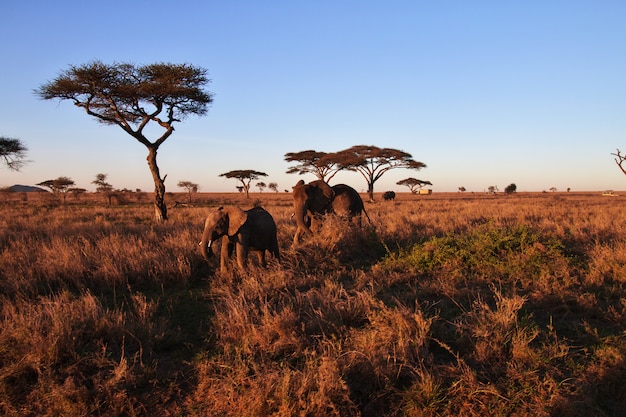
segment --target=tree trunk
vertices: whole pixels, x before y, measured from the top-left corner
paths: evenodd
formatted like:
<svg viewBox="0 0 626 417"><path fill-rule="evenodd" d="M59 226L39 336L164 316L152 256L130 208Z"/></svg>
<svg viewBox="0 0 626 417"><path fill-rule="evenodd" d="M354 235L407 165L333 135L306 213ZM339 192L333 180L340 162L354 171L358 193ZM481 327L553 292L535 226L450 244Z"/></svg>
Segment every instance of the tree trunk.
<svg viewBox="0 0 626 417"><path fill-rule="evenodd" d="M153 178L155 186L155 199L154 204L156 222L161 222L167 220L167 208L165 202L165 187L164 183L165 179L160 177L159 169L157 163L156 156L157 158L157 148L153 147L149 147L149 153L147 159Z"/></svg>
<svg viewBox="0 0 626 417"><path fill-rule="evenodd" d="M374 201L374 182L368 182L368 191L369 199L370 201Z"/></svg>

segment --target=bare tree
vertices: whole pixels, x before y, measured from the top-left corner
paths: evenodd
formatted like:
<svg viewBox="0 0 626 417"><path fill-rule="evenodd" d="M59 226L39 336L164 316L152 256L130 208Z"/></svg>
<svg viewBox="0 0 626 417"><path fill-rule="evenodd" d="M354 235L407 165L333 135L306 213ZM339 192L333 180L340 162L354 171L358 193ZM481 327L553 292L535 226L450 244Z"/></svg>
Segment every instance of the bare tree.
<svg viewBox="0 0 626 417"><path fill-rule="evenodd" d="M155 184L155 216L157 221L167 220L167 210L165 202L165 176L161 177L157 161L157 152L160 146L174 131L174 124L181 121L188 115L203 115L207 113L209 104L213 101L210 93L204 91L203 87L209 82L205 69L186 64L159 63L141 66L127 63L116 63L109 65L96 61L80 66L71 66L52 81L42 85L34 93L43 99L69 100L103 124L118 126L148 149L147 161ZM146 126L155 125L162 128L162 133L152 141L147 137Z"/></svg>
<svg viewBox="0 0 626 417"><path fill-rule="evenodd" d="M19 139L3 137L0 137L0 157L8 168L15 171L18 171L28 162L25 160L27 148Z"/></svg>
<svg viewBox="0 0 626 417"><path fill-rule="evenodd" d="M357 145L345 150L333 154L333 159L341 169L345 169L359 172L367 181L369 198L373 200L375 182L381 178L385 173L392 169L401 168L420 170L426 167L426 164L414 160L410 154L400 150L389 148L379 148L375 146Z"/></svg>
<svg viewBox="0 0 626 417"><path fill-rule="evenodd" d="M177 185L182 188L186 189L188 194L188 203L191 204L192 200L192 193L197 193L199 188L199 185L191 182L189 181L179 181Z"/></svg>
<svg viewBox="0 0 626 417"><path fill-rule="evenodd" d="M327 182L329 182L337 172L341 170L341 169L334 158L334 154L330 153L322 152L311 150L306 150L299 152L293 152L285 154L285 160L288 162L298 162L298 164L289 168L286 173L290 174L295 173L302 175L309 173L313 174L320 180Z"/></svg>
<svg viewBox="0 0 626 417"><path fill-rule="evenodd" d="M618 149L617 148L616 153L612 153L612 155L616 156L615 161L618 166L622 172L626 175L626 168L624 164L626 160L626 155L622 155L620 150Z"/></svg>
<svg viewBox="0 0 626 417"><path fill-rule="evenodd" d="M237 180L242 184L240 192L242 191L246 193L246 198L249 198L249 194L250 184L252 180L256 180L263 176L267 176L266 173L253 170L235 170L220 174L218 176L229 178L233 178ZM239 187L236 188L239 190Z"/></svg>

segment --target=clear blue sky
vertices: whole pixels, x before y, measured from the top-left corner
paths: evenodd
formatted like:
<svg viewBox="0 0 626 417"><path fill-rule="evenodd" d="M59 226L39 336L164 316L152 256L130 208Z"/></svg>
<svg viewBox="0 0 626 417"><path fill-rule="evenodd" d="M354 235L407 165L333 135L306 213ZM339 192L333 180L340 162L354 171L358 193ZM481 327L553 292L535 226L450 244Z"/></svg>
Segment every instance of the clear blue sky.
<svg viewBox="0 0 626 417"><path fill-rule="evenodd" d="M38 100L32 91L70 66L96 61L147 64L157 62L188 63L208 69L214 101L207 116L187 118L161 148L158 161L168 191L184 191L175 185L182 179L200 184L200 191L235 191L236 182L217 175L234 169L254 169L268 173L265 182L277 182L281 190L290 188L300 179L313 180L313 176L288 175L284 154L309 149L331 152L362 144L401 149L428 166L421 171L391 170L375 185L376 191L409 189L394 184L407 176L432 181L434 191L456 191L460 185L473 192L515 183L519 191L626 189L626 179L610 156L618 147L626 152L626 0L411 1L235 1L38 1L4 0L0 6L0 94L0 136L19 138L28 146L30 163L17 173L0 166L0 186L29 185L63 176L71 177L78 187L94 190L92 183L97 173L106 173L113 187L153 191L153 183L146 161L147 150L116 126L103 126L68 102ZM344 182L362 191L367 185L358 173L341 173L332 182Z"/></svg>

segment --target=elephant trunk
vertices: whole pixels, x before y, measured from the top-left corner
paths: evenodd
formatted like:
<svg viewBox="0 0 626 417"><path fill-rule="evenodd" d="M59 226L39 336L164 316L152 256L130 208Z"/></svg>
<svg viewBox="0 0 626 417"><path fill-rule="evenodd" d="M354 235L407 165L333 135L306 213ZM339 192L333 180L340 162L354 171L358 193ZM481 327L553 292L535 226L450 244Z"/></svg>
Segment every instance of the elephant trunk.
<svg viewBox="0 0 626 417"><path fill-rule="evenodd" d="M214 255L211 247L213 242L211 238L212 231L206 226L200 244L200 250L202 255L204 259L208 261L210 257Z"/></svg>
<svg viewBox="0 0 626 417"><path fill-rule="evenodd" d="M302 233L313 234L307 223L306 219L307 213L307 207L303 204L299 204L294 207L294 213L296 220L298 228L297 234Z"/></svg>

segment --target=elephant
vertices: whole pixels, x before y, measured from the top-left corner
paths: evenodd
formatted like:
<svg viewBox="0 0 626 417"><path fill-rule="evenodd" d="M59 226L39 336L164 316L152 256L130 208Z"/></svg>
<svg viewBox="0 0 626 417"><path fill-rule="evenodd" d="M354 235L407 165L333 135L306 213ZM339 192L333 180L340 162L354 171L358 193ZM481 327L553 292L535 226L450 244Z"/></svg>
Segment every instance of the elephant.
<svg viewBox="0 0 626 417"><path fill-rule="evenodd" d="M389 200L395 200L396 194L394 191L385 191L382 196L384 200L388 201Z"/></svg>
<svg viewBox="0 0 626 417"><path fill-rule="evenodd" d="M342 184L331 186L321 180L317 180L306 184L301 179L293 188L294 210L294 214L297 224L297 229L294 236L294 245L299 243L300 237L304 234L313 234L311 227L311 222L315 222L316 215L332 213L342 216L346 216L350 219L358 216L358 224L361 225L361 213L364 213L369 218L364 208L364 204L358 192L348 185Z"/></svg>
<svg viewBox="0 0 626 417"><path fill-rule="evenodd" d="M220 268L222 272L226 272L228 258L234 246L236 253L237 263L240 268L244 270L247 260L248 252L253 251L257 253L258 259L262 266L266 267L265 250L269 251L280 263L280 256L277 237L277 228L274 220L270 213L260 207L255 207L249 210L245 211L238 207L221 207L209 214L205 222L200 248L202 256L208 261L213 254L211 247L215 240L222 238Z"/></svg>

